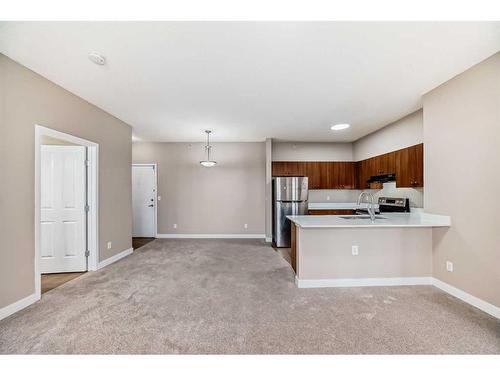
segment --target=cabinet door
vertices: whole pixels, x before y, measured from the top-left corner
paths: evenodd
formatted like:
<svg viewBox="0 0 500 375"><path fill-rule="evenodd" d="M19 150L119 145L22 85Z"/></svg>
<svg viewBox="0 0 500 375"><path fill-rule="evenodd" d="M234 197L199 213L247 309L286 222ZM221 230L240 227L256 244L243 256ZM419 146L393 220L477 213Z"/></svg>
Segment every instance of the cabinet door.
<svg viewBox="0 0 500 375"><path fill-rule="evenodd" d="M396 153L392 152L390 153L384 154L377 157L376 170L377 168L377 175L382 175L386 174L395 173L395 154Z"/></svg>
<svg viewBox="0 0 500 375"><path fill-rule="evenodd" d="M358 169L358 189L365 189L369 188L367 181L370 176L369 175L368 161L367 160L363 160L359 162L357 167Z"/></svg>
<svg viewBox="0 0 500 375"><path fill-rule="evenodd" d="M356 186L356 163L352 162L338 162L339 175L338 182L338 188L343 189L354 189Z"/></svg>
<svg viewBox="0 0 500 375"><path fill-rule="evenodd" d="M340 184L340 171L339 164L336 162L329 162L327 166L327 189L338 189Z"/></svg>
<svg viewBox="0 0 500 375"><path fill-rule="evenodd" d="M397 187L423 187L423 144L410 147L396 151L396 183Z"/></svg>
<svg viewBox="0 0 500 375"><path fill-rule="evenodd" d="M304 176L305 174L304 167L304 163L300 162L278 161L274 161L272 164L272 176Z"/></svg>
<svg viewBox="0 0 500 375"><path fill-rule="evenodd" d="M308 186L310 190L317 189L324 189L328 188L328 162L305 162L305 174L308 178Z"/></svg>
<svg viewBox="0 0 500 375"><path fill-rule="evenodd" d="M412 147L410 153L410 161L413 165L412 172L412 187L423 187L423 144L419 144Z"/></svg>

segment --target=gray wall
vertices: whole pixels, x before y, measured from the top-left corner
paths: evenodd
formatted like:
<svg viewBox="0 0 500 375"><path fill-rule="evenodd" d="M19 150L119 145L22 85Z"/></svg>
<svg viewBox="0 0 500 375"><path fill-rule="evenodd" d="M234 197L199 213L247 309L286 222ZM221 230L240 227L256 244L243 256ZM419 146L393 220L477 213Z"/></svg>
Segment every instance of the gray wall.
<svg viewBox="0 0 500 375"><path fill-rule="evenodd" d="M359 139L353 143L353 158L357 161L366 159L371 157L390 152L418 144L423 143L423 111L420 109L382 128Z"/></svg>
<svg viewBox="0 0 500 375"><path fill-rule="evenodd" d="M274 141L272 145L272 160L275 161L353 161L353 148L352 143L319 142L278 142Z"/></svg>
<svg viewBox="0 0 500 375"><path fill-rule="evenodd" d="M158 233L163 234L265 234L265 199L266 177L266 157L265 142L221 143L213 143L213 159L219 162L217 166L210 168L203 167L198 162L204 158L204 143L160 143L138 142L133 144L133 163L158 163L158 195L162 196L158 204ZM248 228L244 229L244 224L248 224ZM176 230L172 224L177 224Z"/></svg>
<svg viewBox="0 0 500 375"><path fill-rule="evenodd" d="M435 277L494 305L500 308L500 230L498 188L500 184L500 52L440 86L424 96L424 160L425 186L424 209L431 213L451 215L452 227L448 229L435 229L433 235L433 273ZM454 262L454 272L447 272L445 266L447 260Z"/></svg>
<svg viewBox="0 0 500 375"><path fill-rule="evenodd" d="M4 307L34 293L34 165L35 151L34 144L35 124L41 125L99 143L99 217L100 261L131 247L131 129L128 125L6 57L0 53L0 122L2 134L0 138L0 239L0 307ZM112 241L114 249L106 250L106 241Z"/></svg>

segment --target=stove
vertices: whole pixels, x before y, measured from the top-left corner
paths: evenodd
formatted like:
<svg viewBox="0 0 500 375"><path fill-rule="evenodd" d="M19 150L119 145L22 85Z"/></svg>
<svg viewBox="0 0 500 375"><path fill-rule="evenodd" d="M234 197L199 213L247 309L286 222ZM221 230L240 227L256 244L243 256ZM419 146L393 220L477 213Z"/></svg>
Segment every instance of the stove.
<svg viewBox="0 0 500 375"><path fill-rule="evenodd" d="M376 214L386 213L405 212L410 213L409 199L407 198L378 197L378 209L374 210ZM368 209L361 208L356 210L356 214L360 215L364 215L368 214Z"/></svg>
<svg viewBox="0 0 500 375"><path fill-rule="evenodd" d="M380 213L387 212L410 212L409 198L397 198L383 197L379 197L378 201Z"/></svg>

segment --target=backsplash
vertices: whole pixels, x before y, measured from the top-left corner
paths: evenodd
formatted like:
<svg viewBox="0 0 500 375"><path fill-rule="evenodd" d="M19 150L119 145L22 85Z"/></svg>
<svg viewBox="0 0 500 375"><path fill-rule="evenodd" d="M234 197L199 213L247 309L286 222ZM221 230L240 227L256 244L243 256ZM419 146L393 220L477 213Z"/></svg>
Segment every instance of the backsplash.
<svg viewBox="0 0 500 375"><path fill-rule="evenodd" d="M423 208L423 188L396 188L396 182L388 182L383 184L383 189L371 189L366 191L372 192L377 201L380 196L391 197L397 197L410 198L410 207ZM312 203L322 202L343 203L347 203L356 202L361 190L309 190L309 202Z"/></svg>

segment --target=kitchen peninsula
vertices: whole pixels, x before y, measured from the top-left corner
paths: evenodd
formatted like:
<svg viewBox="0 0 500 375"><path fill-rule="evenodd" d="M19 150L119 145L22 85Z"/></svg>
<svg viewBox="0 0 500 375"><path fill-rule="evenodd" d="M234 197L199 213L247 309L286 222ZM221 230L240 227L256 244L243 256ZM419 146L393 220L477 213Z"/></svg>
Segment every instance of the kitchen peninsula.
<svg viewBox="0 0 500 375"><path fill-rule="evenodd" d="M449 227L451 223L450 217L423 213L387 213L376 217L373 223L368 216L344 215L325 215L321 216L307 215L293 215L288 217L292 223L292 243L291 256L292 266L296 274L296 283L298 287L329 287L384 285L422 285L431 283L432 267L432 227Z"/></svg>

